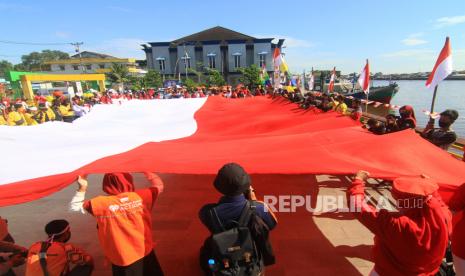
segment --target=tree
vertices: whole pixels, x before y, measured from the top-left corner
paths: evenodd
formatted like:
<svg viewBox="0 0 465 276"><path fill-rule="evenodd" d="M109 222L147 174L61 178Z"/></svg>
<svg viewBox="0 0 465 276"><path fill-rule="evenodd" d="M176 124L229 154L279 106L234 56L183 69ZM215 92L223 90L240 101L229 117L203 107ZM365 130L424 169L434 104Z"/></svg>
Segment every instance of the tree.
<svg viewBox="0 0 465 276"><path fill-rule="evenodd" d="M192 73L196 75L197 77L197 82L200 83L203 75L203 71L205 71L205 70L204 66L202 62L197 62L196 67L197 69L188 68L188 73Z"/></svg>
<svg viewBox="0 0 465 276"><path fill-rule="evenodd" d="M42 70L43 63L46 61L52 61L56 60L69 59L69 54L61 51L55 50L44 50L41 52L33 52L27 55L23 55L21 58L22 62L21 65L21 69L30 70Z"/></svg>
<svg viewBox="0 0 465 276"><path fill-rule="evenodd" d="M113 63L110 69L110 73L107 73L107 77L109 78L112 83L116 83L119 87L121 89L123 88L125 83L126 83L130 80L131 76L128 69L125 65L116 63Z"/></svg>
<svg viewBox="0 0 465 276"><path fill-rule="evenodd" d="M158 71L153 70L149 70L143 78L145 83L144 89L145 88L158 88L162 87L163 84L162 79Z"/></svg>
<svg viewBox="0 0 465 276"><path fill-rule="evenodd" d="M14 69L13 64L8 61L4 60L1 60L0 63L0 77L4 77L3 78L6 76L6 72Z"/></svg>
<svg viewBox="0 0 465 276"><path fill-rule="evenodd" d="M189 78L188 78L184 80L184 84L187 88L189 91L193 91L200 85L197 83L193 80Z"/></svg>
<svg viewBox="0 0 465 276"><path fill-rule="evenodd" d="M254 63L250 66L245 68L241 68L237 70L243 75L238 80L246 86L247 86L251 89L255 89L257 87L262 84L262 82L260 78L260 70Z"/></svg>
<svg viewBox="0 0 465 276"><path fill-rule="evenodd" d="M208 69L207 72L208 73L207 84L210 86L221 86L226 84L226 83L223 77L220 72L214 69Z"/></svg>

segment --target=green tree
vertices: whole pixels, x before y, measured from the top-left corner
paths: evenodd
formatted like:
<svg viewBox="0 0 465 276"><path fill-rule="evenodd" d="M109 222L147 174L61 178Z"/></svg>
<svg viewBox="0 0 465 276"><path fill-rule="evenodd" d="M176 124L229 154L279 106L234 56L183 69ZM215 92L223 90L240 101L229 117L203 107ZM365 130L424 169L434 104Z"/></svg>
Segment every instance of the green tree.
<svg viewBox="0 0 465 276"><path fill-rule="evenodd" d="M184 84L187 88L188 90L192 92L193 91L200 85L193 80L189 78L188 78L184 80Z"/></svg>
<svg viewBox="0 0 465 276"><path fill-rule="evenodd" d="M1 60L0 63L0 77L5 77L7 71L13 70L14 67L13 64L8 61L4 60Z"/></svg>
<svg viewBox="0 0 465 276"><path fill-rule="evenodd" d="M158 71L153 70L149 70L143 78L144 84L145 84L144 88L158 88L162 87L163 84L162 79Z"/></svg>
<svg viewBox="0 0 465 276"><path fill-rule="evenodd" d="M218 70L212 69L208 69L207 72L208 73L207 84L210 86L221 86L226 84L224 78Z"/></svg>
<svg viewBox="0 0 465 276"><path fill-rule="evenodd" d="M112 83L116 83L119 87L119 88L123 88L125 83L128 83L131 77L131 76L127 67L128 66L122 65L124 64L113 63L111 67L110 68L110 72L107 73L107 76Z"/></svg>
<svg viewBox="0 0 465 276"><path fill-rule="evenodd" d="M196 69L190 68L188 68L188 73L191 73L196 75L197 77L197 83L201 83L203 75L203 73L205 70L204 66L202 62L197 62L196 67Z"/></svg>
<svg viewBox="0 0 465 276"><path fill-rule="evenodd" d="M237 70L243 75L238 80L246 86L247 86L251 89L255 89L257 87L262 84L262 82L260 78L260 69L254 63L250 66L245 68L241 68Z"/></svg>
<svg viewBox="0 0 465 276"><path fill-rule="evenodd" d="M44 50L40 52L31 52L30 54L24 55L21 58L22 62L21 63L21 69L30 70L43 70L44 62L47 61L53 61L57 60L68 59L70 58L68 53L56 50Z"/></svg>

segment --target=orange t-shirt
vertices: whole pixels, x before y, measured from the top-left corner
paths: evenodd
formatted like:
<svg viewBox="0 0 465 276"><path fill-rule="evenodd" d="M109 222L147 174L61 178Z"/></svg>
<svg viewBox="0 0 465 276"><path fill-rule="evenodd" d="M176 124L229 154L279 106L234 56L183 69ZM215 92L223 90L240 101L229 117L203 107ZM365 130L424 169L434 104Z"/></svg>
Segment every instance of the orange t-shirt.
<svg viewBox="0 0 465 276"><path fill-rule="evenodd" d="M112 264L120 266L127 266L139 260L149 254L153 249L151 212L153 204L157 195L157 189L142 189L135 192L122 193L115 196L99 196L84 203L84 208L96 218L98 226L98 236L105 255L110 260Z"/></svg>

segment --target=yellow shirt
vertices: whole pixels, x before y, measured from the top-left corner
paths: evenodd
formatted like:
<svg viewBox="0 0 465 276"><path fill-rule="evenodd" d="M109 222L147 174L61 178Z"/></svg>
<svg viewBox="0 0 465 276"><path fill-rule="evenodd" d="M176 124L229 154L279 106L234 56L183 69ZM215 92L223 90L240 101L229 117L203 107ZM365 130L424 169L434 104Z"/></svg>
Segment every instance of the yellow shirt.
<svg viewBox="0 0 465 276"><path fill-rule="evenodd" d="M1 113L0 115L0 125L8 125L8 124L3 115Z"/></svg>
<svg viewBox="0 0 465 276"><path fill-rule="evenodd" d="M337 113L338 112L342 114L346 114L347 108L348 108L346 104L343 101L341 104L337 105L335 109Z"/></svg>
<svg viewBox="0 0 465 276"><path fill-rule="evenodd" d="M47 111L46 112L50 120L50 121L54 121L56 118L55 114L51 108L47 108Z"/></svg>
<svg viewBox="0 0 465 276"><path fill-rule="evenodd" d="M71 108L70 105L64 106L65 105L60 105L59 107L59 111L60 113L63 117L74 116L74 112Z"/></svg>
<svg viewBox="0 0 465 276"><path fill-rule="evenodd" d="M35 119L34 119L32 114L28 113L25 113L24 116L26 120L28 126L29 125L36 125L38 124Z"/></svg>
<svg viewBox="0 0 465 276"><path fill-rule="evenodd" d="M333 110L337 109L336 108L339 104L339 102L337 101L332 101L329 103L329 107L333 108L331 109Z"/></svg>
<svg viewBox="0 0 465 276"><path fill-rule="evenodd" d="M27 122L23 114L16 111L12 111L14 112L10 112L8 116L8 125L13 126L27 126Z"/></svg>

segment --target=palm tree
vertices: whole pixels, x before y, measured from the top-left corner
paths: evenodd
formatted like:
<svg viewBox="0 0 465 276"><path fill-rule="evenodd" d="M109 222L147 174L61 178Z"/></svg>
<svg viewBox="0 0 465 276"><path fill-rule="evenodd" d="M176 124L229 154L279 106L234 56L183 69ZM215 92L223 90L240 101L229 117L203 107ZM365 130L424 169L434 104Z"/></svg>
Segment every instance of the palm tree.
<svg viewBox="0 0 465 276"><path fill-rule="evenodd" d="M113 83L117 83L119 89L121 89L125 86L123 85L128 82L131 76L127 67L123 64L113 63L107 76L110 80Z"/></svg>

